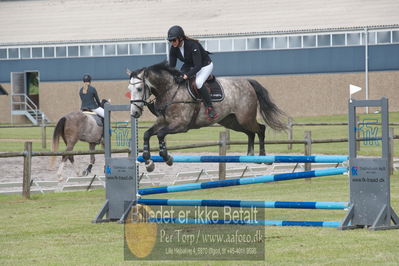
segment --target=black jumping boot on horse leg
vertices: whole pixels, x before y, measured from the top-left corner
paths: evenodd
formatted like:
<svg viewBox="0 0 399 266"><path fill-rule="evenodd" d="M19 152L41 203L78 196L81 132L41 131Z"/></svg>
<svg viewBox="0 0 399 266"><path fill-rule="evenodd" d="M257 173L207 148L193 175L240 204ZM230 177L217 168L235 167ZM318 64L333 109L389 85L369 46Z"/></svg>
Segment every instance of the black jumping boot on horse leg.
<svg viewBox="0 0 399 266"><path fill-rule="evenodd" d="M211 101L210 96L207 89L205 85L203 85L199 90L200 93L202 98L203 98L204 104L206 108L206 111L208 116L208 120L210 120L210 121L215 119L219 116L218 115L214 109L214 108Z"/></svg>

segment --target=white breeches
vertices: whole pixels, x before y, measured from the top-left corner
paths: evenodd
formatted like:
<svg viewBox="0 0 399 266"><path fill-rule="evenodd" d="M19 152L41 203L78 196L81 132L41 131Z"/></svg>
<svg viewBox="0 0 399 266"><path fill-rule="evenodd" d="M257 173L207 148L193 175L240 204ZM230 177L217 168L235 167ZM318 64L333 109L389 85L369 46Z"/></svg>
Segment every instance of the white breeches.
<svg viewBox="0 0 399 266"><path fill-rule="evenodd" d="M98 115L104 118L104 109L101 107L99 107L96 109L91 110L94 112Z"/></svg>
<svg viewBox="0 0 399 266"><path fill-rule="evenodd" d="M212 72L213 68L213 62L210 63L210 64L201 68L196 74L196 80L195 80L197 88L200 89L203 85L209 76Z"/></svg>

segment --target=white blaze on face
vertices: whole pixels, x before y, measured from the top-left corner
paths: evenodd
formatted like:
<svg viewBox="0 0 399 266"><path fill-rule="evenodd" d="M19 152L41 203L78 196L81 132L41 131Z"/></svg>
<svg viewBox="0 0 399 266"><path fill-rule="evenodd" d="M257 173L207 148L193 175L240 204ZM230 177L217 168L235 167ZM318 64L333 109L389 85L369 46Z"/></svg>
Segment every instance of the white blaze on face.
<svg viewBox="0 0 399 266"><path fill-rule="evenodd" d="M136 78L132 77L130 80L130 83L128 87L131 93L131 100L133 101L137 101L146 100L144 95L145 91L144 89L144 85L141 79ZM136 103L131 103L131 115L136 118L140 117L142 113L142 110L144 106L144 102L134 102Z"/></svg>

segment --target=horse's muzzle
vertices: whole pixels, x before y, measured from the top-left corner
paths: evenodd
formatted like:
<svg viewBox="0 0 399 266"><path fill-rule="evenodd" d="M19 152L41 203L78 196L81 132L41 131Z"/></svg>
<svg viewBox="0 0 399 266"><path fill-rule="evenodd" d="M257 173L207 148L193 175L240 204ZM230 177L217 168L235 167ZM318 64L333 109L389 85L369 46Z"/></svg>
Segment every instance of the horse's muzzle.
<svg viewBox="0 0 399 266"><path fill-rule="evenodd" d="M131 116L135 118L139 118L141 116L141 112L137 111L132 111L131 114Z"/></svg>
<svg viewBox="0 0 399 266"><path fill-rule="evenodd" d="M142 109L138 108L137 109L135 105L132 105L131 108L130 112L131 116L135 118L139 118L140 117L142 113Z"/></svg>

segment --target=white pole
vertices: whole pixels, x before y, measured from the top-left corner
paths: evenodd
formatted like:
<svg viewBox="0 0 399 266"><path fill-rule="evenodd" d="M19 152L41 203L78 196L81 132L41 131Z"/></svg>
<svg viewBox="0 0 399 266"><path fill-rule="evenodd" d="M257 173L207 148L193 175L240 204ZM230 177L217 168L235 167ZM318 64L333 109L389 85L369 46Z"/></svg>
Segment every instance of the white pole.
<svg viewBox="0 0 399 266"><path fill-rule="evenodd" d="M367 27L363 30L365 30L365 99L368 100L369 98L369 96L368 77L369 79L368 74L368 31ZM369 112L369 110L367 105L365 110L367 115Z"/></svg>

